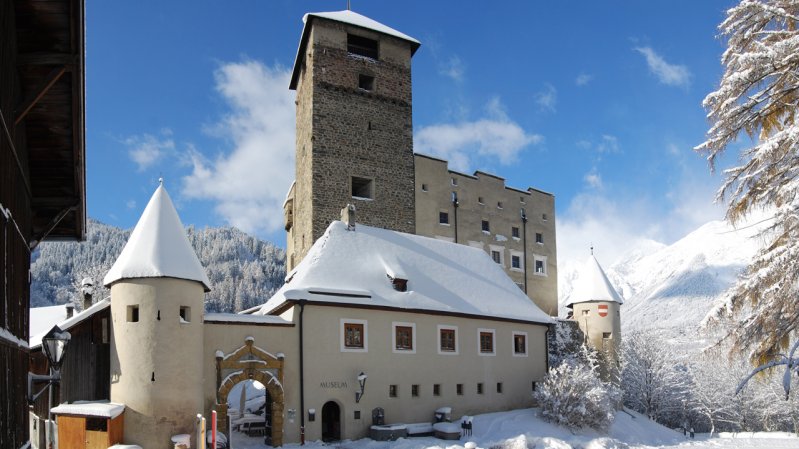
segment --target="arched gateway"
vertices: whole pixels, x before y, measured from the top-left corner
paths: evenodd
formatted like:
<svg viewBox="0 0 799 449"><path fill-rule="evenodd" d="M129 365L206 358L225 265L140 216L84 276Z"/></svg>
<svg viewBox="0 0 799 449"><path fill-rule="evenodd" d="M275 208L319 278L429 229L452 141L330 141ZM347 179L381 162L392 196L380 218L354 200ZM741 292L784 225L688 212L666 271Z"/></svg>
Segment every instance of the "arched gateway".
<svg viewBox="0 0 799 449"><path fill-rule="evenodd" d="M215 407L219 421L225 429L229 428L228 423L228 396L233 386L240 382L248 380L255 380L264 385L271 399L271 439L273 447L282 446L283 429L284 392L282 387L283 373L283 355L275 356L254 345L254 337L246 337L244 346L226 355L221 351L217 351L216 356L217 386L217 395Z"/></svg>

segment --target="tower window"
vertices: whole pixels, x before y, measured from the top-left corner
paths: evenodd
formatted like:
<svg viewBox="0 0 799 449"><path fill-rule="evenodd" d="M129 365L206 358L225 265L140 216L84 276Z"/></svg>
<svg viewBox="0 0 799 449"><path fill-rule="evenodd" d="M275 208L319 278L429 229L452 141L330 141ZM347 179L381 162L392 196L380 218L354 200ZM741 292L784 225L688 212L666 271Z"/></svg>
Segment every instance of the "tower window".
<svg viewBox="0 0 799 449"><path fill-rule="evenodd" d="M515 227L515 226L510 230L512 231L511 233L513 238L519 238L520 236L519 227Z"/></svg>
<svg viewBox="0 0 799 449"><path fill-rule="evenodd" d="M478 197L478 203L482 205L484 204L484 198L482 197Z"/></svg>
<svg viewBox="0 0 799 449"><path fill-rule="evenodd" d="M348 53L363 56L374 59L378 59L378 42L375 40L355 35L348 34L347 39L347 49Z"/></svg>
<svg viewBox="0 0 799 449"><path fill-rule="evenodd" d="M183 323L187 323L191 321L190 311L190 307L186 306L181 306L179 311L180 317L180 322Z"/></svg>
<svg viewBox="0 0 799 449"><path fill-rule="evenodd" d="M436 396L440 396L440 392L441 388L440 384L434 384L433 387L433 395Z"/></svg>
<svg viewBox="0 0 799 449"><path fill-rule="evenodd" d="M521 259L520 257L516 255L512 255L511 258L511 266L512 268L521 269Z"/></svg>
<svg viewBox="0 0 799 449"><path fill-rule="evenodd" d="M502 209L503 209L503 204L500 200L497 204L497 208Z"/></svg>
<svg viewBox="0 0 799 449"><path fill-rule="evenodd" d="M491 252L491 256L493 261L498 264L501 264L501 254L500 252L496 250L492 250Z"/></svg>
<svg viewBox="0 0 799 449"><path fill-rule="evenodd" d="M411 393L412 397L418 397L419 395L419 385L417 384L413 384L411 387Z"/></svg>
<svg viewBox="0 0 799 449"><path fill-rule="evenodd" d="M366 199L374 199L374 183L373 179L357 177L353 176L351 179L351 190L353 198Z"/></svg>
<svg viewBox="0 0 799 449"><path fill-rule="evenodd" d="M603 339L611 339L612 337L612 333L610 332L603 332Z"/></svg>
<svg viewBox="0 0 799 449"><path fill-rule="evenodd" d="M455 177L451 178L451 184L452 186L456 186L458 185L458 181L457 178L453 178Z"/></svg>
<svg viewBox="0 0 799 449"><path fill-rule="evenodd" d="M137 305L127 306L127 321L130 322L139 322L139 306Z"/></svg>
<svg viewBox="0 0 799 449"><path fill-rule="evenodd" d="M483 383L478 383L477 386L477 394L483 394Z"/></svg>
<svg viewBox="0 0 799 449"><path fill-rule="evenodd" d="M489 221L487 220L482 220L481 223L481 227L483 232L490 232L490 228Z"/></svg>
<svg viewBox="0 0 799 449"><path fill-rule="evenodd" d="M393 385L393 384L389 386L389 397L396 398L397 396L397 385Z"/></svg>
<svg viewBox="0 0 799 449"><path fill-rule="evenodd" d="M374 76L365 75L360 73L359 77L359 81L358 88L365 90L370 91L374 90L374 83L375 79Z"/></svg>
<svg viewBox="0 0 799 449"><path fill-rule="evenodd" d="M463 384L456 384L456 394L459 395L463 395Z"/></svg>
<svg viewBox="0 0 799 449"><path fill-rule="evenodd" d="M542 219L543 221L547 221L548 219L547 214L542 214Z"/></svg>
<svg viewBox="0 0 799 449"><path fill-rule="evenodd" d="M427 192L428 190L427 184L422 183L424 184L421 185L421 189L423 192Z"/></svg>
<svg viewBox="0 0 799 449"><path fill-rule="evenodd" d="M541 244L543 244L543 237L542 233L536 233L535 235L535 239L536 243Z"/></svg>
<svg viewBox="0 0 799 449"><path fill-rule="evenodd" d="M448 212L442 212L439 212L439 223L442 224L448 225L449 223Z"/></svg>

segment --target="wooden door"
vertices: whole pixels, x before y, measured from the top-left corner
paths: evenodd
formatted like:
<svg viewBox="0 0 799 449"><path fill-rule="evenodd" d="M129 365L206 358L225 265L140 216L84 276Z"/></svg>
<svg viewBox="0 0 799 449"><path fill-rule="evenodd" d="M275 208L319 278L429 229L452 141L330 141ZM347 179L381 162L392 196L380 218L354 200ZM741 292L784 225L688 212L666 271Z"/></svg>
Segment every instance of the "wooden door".
<svg viewBox="0 0 799 449"><path fill-rule="evenodd" d="M86 431L86 438L85 449L106 449L109 447L108 434L107 432L93 431Z"/></svg>
<svg viewBox="0 0 799 449"><path fill-rule="evenodd" d="M59 416L57 417L58 429L59 448L84 448L86 443L85 417Z"/></svg>

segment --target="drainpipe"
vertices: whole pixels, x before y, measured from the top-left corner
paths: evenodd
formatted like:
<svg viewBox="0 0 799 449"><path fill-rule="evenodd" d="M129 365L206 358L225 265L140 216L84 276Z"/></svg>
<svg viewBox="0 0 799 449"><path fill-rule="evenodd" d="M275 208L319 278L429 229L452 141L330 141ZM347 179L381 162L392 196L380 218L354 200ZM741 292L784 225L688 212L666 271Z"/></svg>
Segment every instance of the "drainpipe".
<svg viewBox="0 0 799 449"><path fill-rule="evenodd" d="M453 191L451 197L452 204L454 209L454 242L458 244L458 214L457 216L459 204L457 196L457 192Z"/></svg>
<svg viewBox="0 0 799 449"><path fill-rule="evenodd" d="M299 363L300 397L300 404L301 424L300 431L301 445L305 445L305 416L304 393L304 366L303 343L303 321L304 307L307 301L303 299L298 302L300 307L299 322Z"/></svg>
<svg viewBox="0 0 799 449"><path fill-rule="evenodd" d="M524 274L524 291L526 295L528 292L528 266L527 255L526 232L526 224L528 220L526 214L525 209L521 207L520 214L522 223L523 233L523 242Z"/></svg>

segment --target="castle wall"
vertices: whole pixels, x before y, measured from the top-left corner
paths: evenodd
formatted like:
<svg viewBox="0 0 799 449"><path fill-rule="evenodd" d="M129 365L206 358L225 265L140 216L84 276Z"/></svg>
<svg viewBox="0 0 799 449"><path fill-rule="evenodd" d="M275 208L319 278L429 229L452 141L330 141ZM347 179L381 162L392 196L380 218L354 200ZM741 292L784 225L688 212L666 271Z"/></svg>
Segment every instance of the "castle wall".
<svg viewBox="0 0 799 449"><path fill-rule="evenodd" d="M456 191L459 204L457 212L457 242L481 248L491 256L492 250L500 253L500 263L510 278L524 290L526 265L527 295L545 312L552 316L557 315L557 258L554 196L534 189L524 191L507 187L503 178L480 172L472 176L449 170L446 161L421 155L415 155L416 228L417 234L454 241L456 230L455 210L452 204L452 193ZM448 213L448 223L442 224L440 220L440 212ZM513 255L519 257L521 262L517 269L512 266ZM528 220L526 226L522 221L520 212L524 207ZM544 267L543 271L536 272L536 261L540 261ZM489 232L483 231L482 220L489 222ZM518 228L518 237L513 236L513 227ZM541 243L536 241L536 233L541 234ZM526 259L524 240L526 228Z"/></svg>
<svg viewBox="0 0 799 449"><path fill-rule="evenodd" d="M203 335L202 320L204 293L204 286L197 282L171 278L144 278L119 281L111 285L111 379L110 400L126 405L124 435L124 442L154 449L171 449L171 437L176 434L193 433L196 414L203 412L201 373L203 369L202 347ZM189 322L181 322L180 306L190 306ZM132 321L132 307L138 307L138 321Z"/></svg>

